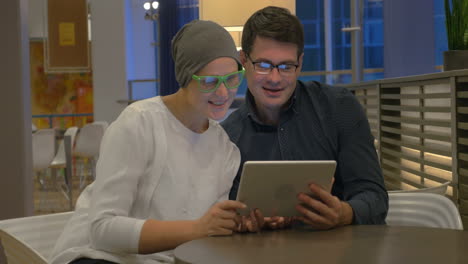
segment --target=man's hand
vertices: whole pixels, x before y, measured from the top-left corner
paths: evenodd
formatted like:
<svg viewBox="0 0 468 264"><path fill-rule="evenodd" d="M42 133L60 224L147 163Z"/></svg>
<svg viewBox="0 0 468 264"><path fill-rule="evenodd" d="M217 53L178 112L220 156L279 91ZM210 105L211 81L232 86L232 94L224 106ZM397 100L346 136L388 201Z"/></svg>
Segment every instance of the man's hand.
<svg viewBox="0 0 468 264"><path fill-rule="evenodd" d="M263 229L269 228L273 230L286 228L290 226L292 222L292 217L281 217L277 216L271 217L264 217L259 208L251 211L249 216L239 216L237 221L239 224L237 232L259 232Z"/></svg>
<svg viewBox="0 0 468 264"><path fill-rule="evenodd" d="M294 218L292 217L286 217L275 216L271 217L265 217L265 227L273 230L280 229L282 229L290 227Z"/></svg>
<svg viewBox="0 0 468 264"><path fill-rule="evenodd" d="M339 226L351 224L353 219L353 211L351 207L348 203L341 201L335 196L332 195L316 184L310 184L309 188L314 195L314 197L312 197L303 193L298 194L298 199L301 204L296 205L296 209L303 215L297 218L300 221L316 229L330 229Z"/></svg>

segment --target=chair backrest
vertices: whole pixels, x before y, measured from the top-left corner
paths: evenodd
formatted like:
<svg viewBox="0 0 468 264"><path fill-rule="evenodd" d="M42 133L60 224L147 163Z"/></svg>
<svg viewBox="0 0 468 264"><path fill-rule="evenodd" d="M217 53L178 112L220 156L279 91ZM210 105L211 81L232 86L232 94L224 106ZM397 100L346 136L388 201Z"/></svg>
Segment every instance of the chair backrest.
<svg viewBox="0 0 468 264"><path fill-rule="evenodd" d="M2 240L6 253L9 264L12 263L42 263L29 261L11 262L8 256L16 255L21 256L23 250L29 249L45 260L49 258L55 245L67 222L74 212L66 212L64 213L59 213L27 217L4 220L0 221L0 230L9 235L6 239L10 244L8 245ZM24 247L18 245L22 243Z"/></svg>
<svg viewBox="0 0 468 264"><path fill-rule="evenodd" d="M64 167L66 163L65 148L65 146L64 141L61 141L58 148L57 152L52 162L51 163L51 167ZM72 145L73 147L74 140L76 135L78 131L78 127L74 126L75 127L70 127L65 131L64 136L70 136Z"/></svg>
<svg viewBox="0 0 468 264"><path fill-rule="evenodd" d="M32 140L33 162L33 166L34 170L40 170L48 168L52 161L54 157L55 153L55 129L40 129L32 134Z"/></svg>
<svg viewBox="0 0 468 264"><path fill-rule="evenodd" d="M6 262L2 262L1 263L2 259L0 259L0 263L17 264L29 263L46 264L47 260L37 252L26 244L20 241L9 233L4 231L0 229L0 242L4 252L0 252L5 259Z"/></svg>
<svg viewBox="0 0 468 264"><path fill-rule="evenodd" d="M106 121L94 121L93 124L97 124L102 126L104 129L105 131L109 125L110 124Z"/></svg>
<svg viewBox="0 0 468 264"><path fill-rule="evenodd" d="M463 225L458 210L452 201L446 197L442 195L431 193L389 193L389 208L386 220L387 225L396 226L417 226L452 229L463 230Z"/></svg>
<svg viewBox="0 0 468 264"><path fill-rule="evenodd" d="M76 145L75 143L74 155L84 157L95 157L99 156L100 145L103 135L105 131L105 127L102 124L90 123L81 128L77 136Z"/></svg>
<svg viewBox="0 0 468 264"><path fill-rule="evenodd" d="M404 190L393 190L388 192L391 193L420 193L418 192L427 193L433 193L443 195L445 195L446 192L449 185L450 185L450 181L448 181L444 183L437 186L425 188L418 189Z"/></svg>

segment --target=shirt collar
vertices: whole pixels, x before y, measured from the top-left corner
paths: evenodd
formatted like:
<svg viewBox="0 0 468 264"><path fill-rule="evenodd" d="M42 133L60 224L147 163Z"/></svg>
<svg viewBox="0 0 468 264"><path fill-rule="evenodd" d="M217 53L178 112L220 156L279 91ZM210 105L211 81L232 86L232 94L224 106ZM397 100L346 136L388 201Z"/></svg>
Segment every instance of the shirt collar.
<svg viewBox="0 0 468 264"><path fill-rule="evenodd" d="M285 109L281 111L280 115L281 123L285 120L289 120L294 114L298 114L298 100L299 102L298 98L300 98L301 86L299 81L296 81L296 87L294 92L292 95L291 100L288 101L289 105ZM257 115L255 105L255 101L253 96L247 88L245 103L247 110L247 116L248 116L255 122L259 124L262 124Z"/></svg>

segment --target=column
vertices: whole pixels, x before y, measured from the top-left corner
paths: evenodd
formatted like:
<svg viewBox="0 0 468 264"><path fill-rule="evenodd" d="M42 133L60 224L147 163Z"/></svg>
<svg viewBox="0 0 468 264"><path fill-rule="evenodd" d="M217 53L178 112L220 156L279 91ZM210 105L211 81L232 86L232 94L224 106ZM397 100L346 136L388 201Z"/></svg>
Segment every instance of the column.
<svg viewBox="0 0 468 264"><path fill-rule="evenodd" d="M384 2L383 14L384 22L384 74L386 78L423 74L435 72L435 55L433 7L433 1L421 0L393 0Z"/></svg>
<svg viewBox="0 0 468 264"><path fill-rule="evenodd" d="M0 64L0 89L3 99L0 105L1 121L0 144L0 219L28 216L33 214L33 186L31 130L31 111L29 57L28 26L28 0L10 0L2 2L0 10L0 31L2 35L0 43L0 56L3 60Z"/></svg>

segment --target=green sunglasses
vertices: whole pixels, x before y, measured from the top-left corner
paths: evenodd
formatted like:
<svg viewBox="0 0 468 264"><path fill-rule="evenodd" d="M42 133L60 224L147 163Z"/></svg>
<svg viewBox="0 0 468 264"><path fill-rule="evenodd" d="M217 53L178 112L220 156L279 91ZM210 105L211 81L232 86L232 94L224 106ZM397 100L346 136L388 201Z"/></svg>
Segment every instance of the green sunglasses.
<svg viewBox="0 0 468 264"><path fill-rule="evenodd" d="M203 93L208 93L216 91L219 87L222 82L227 89L235 89L239 87L243 80L245 69L240 71L235 72L222 76L202 76L192 75L192 79L198 81L199 85L199 90Z"/></svg>

